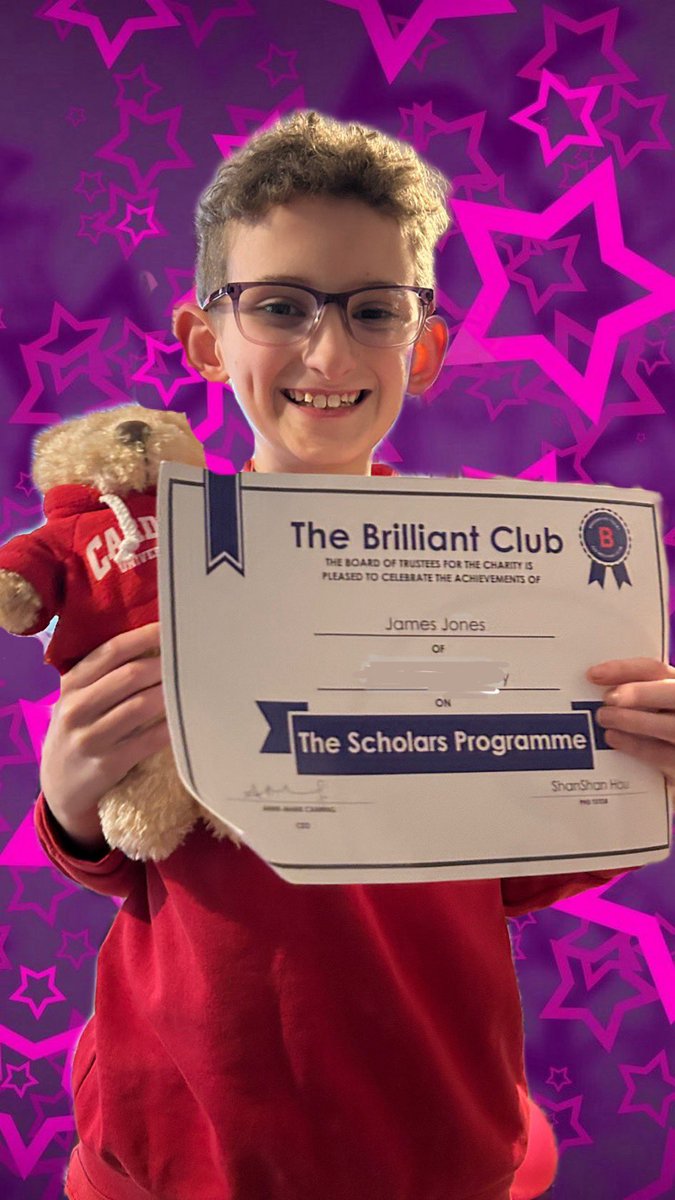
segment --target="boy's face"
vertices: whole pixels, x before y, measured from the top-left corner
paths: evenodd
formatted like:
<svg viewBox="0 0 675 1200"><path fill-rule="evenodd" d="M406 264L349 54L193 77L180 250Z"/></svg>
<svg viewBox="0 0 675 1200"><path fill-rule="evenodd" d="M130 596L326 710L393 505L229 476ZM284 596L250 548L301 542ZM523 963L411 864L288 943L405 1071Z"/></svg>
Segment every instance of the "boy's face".
<svg viewBox="0 0 675 1200"><path fill-rule="evenodd" d="M406 391L421 392L432 383L442 365L448 332L440 317L431 318L422 333L416 353L413 346L379 348L360 344L348 333L337 305L328 303L314 332L302 341L284 345L263 346L246 340L237 328L230 301L225 299L206 315L190 305L176 315L176 328L194 365L210 380L229 381L254 433L257 471L368 474L373 449L385 436L398 417ZM416 284L412 255L396 221L354 198L300 197L288 204L275 206L255 224L234 223L230 228L227 264L221 283L269 280L302 283L332 293L372 284ZM285 392L355 393L366 390L366 397L351 407L317 408L292 401Z"/></svg>

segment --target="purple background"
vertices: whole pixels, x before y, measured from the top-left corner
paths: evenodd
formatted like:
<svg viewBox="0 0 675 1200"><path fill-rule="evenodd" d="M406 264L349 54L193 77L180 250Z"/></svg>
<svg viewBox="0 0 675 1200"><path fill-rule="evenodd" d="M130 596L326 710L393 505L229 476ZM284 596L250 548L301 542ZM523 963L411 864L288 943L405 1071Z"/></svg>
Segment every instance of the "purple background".
<svg viewBox="0 0 675 1200"><path fill-rule="evenodd" d="M457 0L385 0L386 21L379 0L238 0L37 0L1 7L0 42L3 127L0 139L1 540L41 523L41 499L29 482L31 438L43 427L67 416L127 400L184 410L207 448L213 470L237 470L250 452L251 439L229 391L194 378L169 332L171 305L191 287L193 203L224 155L277 113L304 106L369 123L408 140L453 178L462 229L447 236L438 257L441 310L457 334L439 381L423 400L410 400L380 455L407 473L494 474L642 486L662 492L668 553L675 545L673 379L673 131L671 91L675 12L664 0L623 0L617 8L594 0ZM554 1200L646 1200L675 1196L675 915L672 861L620 879L605 890L510 923L527 1027L527 1069L532 1092L553 1123L562 1156ZM92 1009L96 954L116 912L115 903L72 885L45 860L31 829L39 750L59 677L41 661L46 635L21 640L0 632L0 1194L8 1200L61 1200L63 1171L74 1139L69 1066L75 1042ZM482 331L470 309L485 284L508 278L509 290ZM537 216L558 201L548 225ZM621 221L611 223L615 196Z"/></svg>

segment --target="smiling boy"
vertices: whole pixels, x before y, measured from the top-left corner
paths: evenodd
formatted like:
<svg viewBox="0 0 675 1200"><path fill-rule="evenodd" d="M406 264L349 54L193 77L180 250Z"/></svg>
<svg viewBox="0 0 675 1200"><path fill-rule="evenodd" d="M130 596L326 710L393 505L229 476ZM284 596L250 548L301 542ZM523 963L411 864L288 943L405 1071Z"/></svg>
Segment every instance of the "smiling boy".
<svg viewBox="0 0 675 1200"><path fill-rule="evenodd" d="M99 893L126 897L99 956L95 1011L78 1044L72 1073L78 1135L65 1190L74 1200L507 1200L528 1140L522 1014L505 919L609 880L617 872L450 883L298 886L284 882L247 847L215 840L199 822L167 861L135 862L104 844L98 823L96 800L133 765L169 741L166 724L141 729L163 709L159 661L140 656L160 645L156 624L125 633L98 648L65 676L43 753L36 826L46 853L65 874ZM397 419L405 393L420 394L438 377L447 344L447 326L433 311L433 247L446 226L445 183L407 147L370 130L301 113L258 136L222 166L198 209L198 303L180 307L174 325L191 362L208 381L230 383L255 435L250 470L369 475L374 450ZM621 731L615 744L672 776L675 765L675 672L664 663L637 660L607 665L595 682L623 686L601 719Z"/></svg>

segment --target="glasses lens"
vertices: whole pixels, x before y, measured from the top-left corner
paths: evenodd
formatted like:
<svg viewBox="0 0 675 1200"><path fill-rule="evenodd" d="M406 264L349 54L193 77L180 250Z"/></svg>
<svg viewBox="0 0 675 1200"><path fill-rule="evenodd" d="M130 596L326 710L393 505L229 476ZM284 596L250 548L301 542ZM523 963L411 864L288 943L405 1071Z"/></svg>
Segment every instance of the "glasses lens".
<svg viewBox="0 0 675 1200"><path fill-rule="evenodd" d="M311 294L291 286L259 284L244 290L239 298L239 320L244 336L264 344L279 344L289 341L301 339L310 329L317 310L316 302Z"/></svg>
<svg viewBox="0 0 675 1200"><path fill-rule="evenodd" d="M378 346L390 346L403 345L413 341L419 330L422 313L422 304L416 292L391 288L382 288L360 292L349 300L348 315L351 332L355 339L364 344Z"/></svg>

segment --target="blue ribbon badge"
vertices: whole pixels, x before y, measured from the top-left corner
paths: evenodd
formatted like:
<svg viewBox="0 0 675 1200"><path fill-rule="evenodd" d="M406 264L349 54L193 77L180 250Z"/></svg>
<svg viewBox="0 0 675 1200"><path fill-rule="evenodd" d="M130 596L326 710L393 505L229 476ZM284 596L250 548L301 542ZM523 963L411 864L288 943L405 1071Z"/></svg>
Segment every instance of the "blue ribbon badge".
<svg viewBox="0 0 675 1200"><path fill-rule="evenodd" d="M588 583L598 582L604 588L605 573L608 566L613 570L615 579L619 588L625 583L632 586L625 565L631 546L629 529L623 520L613 511L606 509L596 509L585 516L580 527L580 540L586 554L591 558L592 562Z"/></svg>

